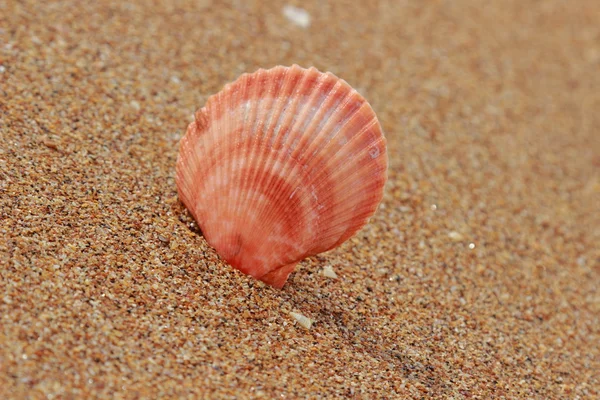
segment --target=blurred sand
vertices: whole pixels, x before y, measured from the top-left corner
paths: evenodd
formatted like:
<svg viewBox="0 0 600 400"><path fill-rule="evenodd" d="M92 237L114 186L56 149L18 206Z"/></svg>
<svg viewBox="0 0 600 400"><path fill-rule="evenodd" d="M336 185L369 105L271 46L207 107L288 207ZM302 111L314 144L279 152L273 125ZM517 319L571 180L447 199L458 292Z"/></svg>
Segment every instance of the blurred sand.
<svg viewBox="0 0 600 400"><path fill-rule="evenodd" d="M146 2L110 1L48 2L0 1L0 398L147 398L151 397L274 398L354 397L359 398L597 398L600 394L600 212L600 7L597 1L467 1L293 2L309 14L299 22L283 14L285 3L194 1ZM341 248L303 262L282 291L270 288L224 265L205 242L177 197L174 176L178 142L194 112L213 93L245 71L292 62L332 71L358 89L377 111L389 141L390 177L384 202L370 224ZM315 321L310 331L301 327L289 313L297 312ZM338 279L323 276L325 266L332 266Z"/></svg>

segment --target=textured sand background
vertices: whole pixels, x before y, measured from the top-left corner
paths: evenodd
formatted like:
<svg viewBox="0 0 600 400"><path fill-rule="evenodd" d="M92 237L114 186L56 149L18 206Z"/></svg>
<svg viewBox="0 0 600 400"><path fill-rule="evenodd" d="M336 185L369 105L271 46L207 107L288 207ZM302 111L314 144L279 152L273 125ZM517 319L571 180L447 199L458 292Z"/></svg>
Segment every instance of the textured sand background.
<svg viewBox="0 0 600 400"><path fill-rule="evenodd" d="M224 398L299 398L325 396L368 398L597 398L600 394L600 212L600 4L596 1L407 1L296 3L311 14L310 27L301 27L284 16L283 3L195 1L146 2L124 1L51 2L0 0L0 398L83 398L93 394L108 398L147 398L161 395ZM245 71L292 62L334 72L362 92L378 114L389 140L390 176L383 204L369 225L339 249L304 261L283 290L274 290L226 266L206 243L177 197L174 176L178 142L194 112L213 93ZM288 313L299 312L316 321L311 330L302 329ZM329 279L321 273L330 264L339 278Z"/></svg>

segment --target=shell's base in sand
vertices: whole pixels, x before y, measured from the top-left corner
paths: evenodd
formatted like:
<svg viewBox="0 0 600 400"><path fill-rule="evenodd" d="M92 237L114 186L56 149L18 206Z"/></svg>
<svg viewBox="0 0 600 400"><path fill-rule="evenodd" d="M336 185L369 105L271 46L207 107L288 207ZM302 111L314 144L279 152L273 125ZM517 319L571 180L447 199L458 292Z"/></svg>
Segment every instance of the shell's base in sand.
<svg viewBox="0 0 600 400"><path fill-rule="evenodd" d="M259 279L267 284L279 289L283 287L292 271L293 271L298 263L291 263L268 273L259 278Z"/></svg>

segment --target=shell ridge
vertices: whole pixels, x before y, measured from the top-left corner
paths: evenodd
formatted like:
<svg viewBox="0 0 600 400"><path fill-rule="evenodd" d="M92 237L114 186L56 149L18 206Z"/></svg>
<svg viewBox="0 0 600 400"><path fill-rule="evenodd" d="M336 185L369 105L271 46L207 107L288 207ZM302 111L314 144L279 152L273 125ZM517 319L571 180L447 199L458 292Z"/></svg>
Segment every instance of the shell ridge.
<svg viewBox="0 0 600 400"><path fill-rule="evenodd" d="M325 141L326 145L328 145L336 139L338 134L344 131L348 123L355 115L365 101L359 97L359 103L355 102L356 99L357 91L351 90L346 97L344 101L341 105L338 111L341 115L334 114L330 120L333 125L331 128L326 130L329 134ZM342 111L347 109L353 101L354 101L355 103L346 114ZM338 122L337 118L341 118ZM323 147L322 151L325 151Z"/></svg>
<svg viewBox="0 0 600 400"><path fill-rule="evenodd" d="M376 192L364 196L360 201L350 202L341 206L338 212L330 217L323 222L332 223L335 221L339 221L345 216L347 212L353 212L361 208L372 200L376 198L381 198L380 193ZM378 185L374 184L363 188L366 192L369 190L374 190L372 189ZM341 199L345 200L352 195L348 195L341 198Z"/></svg>
<svg viewBox="0 0 600 400"><path fill-rule="evenodd" d="M306 161L306 164L309 171L314 171L322 167L322 164L325 162L330 150L330 146L340 131L342 131L347 122L352 118L356 110L352 109L349 114L344 114L342 110L344 110L354 97L354 93L351 89L342 99L337 106L336 111L332 113L328 121L324 125L322 129L323 135L322 134L320 145Z"/></svg>
<svg viewBox="0 0 600 400"><path fill-rule="evenodd" d="M219 177L221 170L226 167L213 162L214 153L219 151L214 149L215 138L212 134L214 129L220 129L222 122L217 117L222 104L220 100L222 96L215 96L216 101L206 104L204 113L211 119L211 124L203 125L195 124L197 130L201 126L206 127L207 131L203 134L197 131L195 131L198 136L195 151L199 168L197 173L205 177L212 177L208 181L210 185L218 185L221 180ZM195 191L196 201L194 207L197 218L198 225L204 234L205 226L212 226L212 216L208 215L202 205L203 203L212 205L214 201L214 197L210 191L203 190L202 185L197 185ZM210 152L203 157L207 158L204 161L200 159L200 154L202 154L204 149L208 149Z"/></svg>
<svg viewBox="0 0 600 400"><path fill-rule="evenodd" d="M220 211L228 216L231 215L228 202L224 204L219 204L218 192L228 191L228 196L231 196L231 188L225 185L230 172L231 164L229 160L223 160L223 162L217 162L224 149L228 149L233 138L231 131L231 124L230 120L227 116L231 105L231 98L227 94L237 85L231 84L226 86L221 92L222 96L219 102L222 106L218 109L214 110L215 116L218 120L219 125L214 127L211 133L215 140L211 155L215 163L222 165L215 173L217 177L211 195L211 209ZM226 240L227 244L227 249L235 248L235 238L228 236ZM220 229L222 224L226 224L229 222L216 218L213 213L212 219L215 220L214 225L219 224ZM219 140L217 136L217 132L223 132ZM242 76L242 83L246 78ZM228 254L222 256L226 258Z"/></svg>
<svg viewBox="0 0 600 400"><path fill-rule="evenodd" d="M194 123L189 125L189 131L191 135L191 138L196 138L195 142L190 144L190 154L191 160L190 165L193 169L189 173L190 178L196 174L200 174L204 175L208 172L205 164L201 162L199 149L210 148L208 144L207 144L211 138L210 135L206 134L208 130L214 123L203 122L199 124L197 119L208 120L210 109L204 107L194 114ZM190 205L188 208L195 218L204 219L199 217L202 213L202 212L195 203L194 205L190 197ZM190 196L198 196L203 199L205 197L192 188L194 188L194 182L188 181L190 188ZM198 223L199 227L202 229L201 223Z"/></svg>
<svg viewBox="0 0 600 400"><path fill-rule="evenodd" d="M273 208L264 211L267 211L260 216L259 220L263 221L264 226L269 227L273 225L274 221L278 216L285 215L289 215L289 210L284 206L289 204L290 190L294 195L296 199L299 197L305 198L299 194L306 190L302 185L295 185L295 187L285 188L287 190L281 190L281 186L276 186L276 189L272 189L269 191L276 193L276 197L271 202L277 205ZM306 223L305 218L309 213L303 214L302 216L295 212L298 221L295 227ZM293 202L297 207L301 206L304 202ZM298 174L288 174L287 176L295 177ZM299 161L292 158L289 160L299 163ZM312 209L309 207L301 207L304 208ZM281 204L278 207L277 204Z"/></svg>
<svg viewBox="0 0 600 400"><path fill-rule="evenodd" d="M275 178L280 178L279 175L275 176L276 175L273 167L280 162L274 147L269 145L268 150L272 155L267 158L267 162L264 168L264 173L261 180L262 192L266 193L270 192L271 184ZM284 110L288 110L292 107L295 107L295 98L291 96L295 91L301 81L299 78L302 70L296 69L291 69L287 71L284 85L285 91L289 91L288 101L282 106ZM277 127L285 121L285 118L290 116L283 111L277 119L273 128L273 134L277 136L278 132ZM258 218L261 222L262 229L267 229L268 225L263 221L262 221L259 214ZM272 207L270 203L264 206L265 211L268 207Z"/></svg>
<svg viewBox="0 0 600 400"><path fill-rule="evenodd" d="M194 114L195 123L197 128L198 135L202 134L202 132L206 132L209 129L210 121L207 114L206 109L207 108L203 107Z"/></svg>
<svg viewBox="0 0 600 400"><path fill-rule="evenodd" d="M376 118L369 123L370 124L365 125L361 133L354 136L351 141L347 143L344 147L340 147L333 155L332 153L330 160L337 163L342 162L344 157L346 157L345 153L346 147L351 147L348 145L356 145L356 143L361 141L362 133L368 132L372 127L378 124ZM380 154L375 158L371 158L370 148L365 148L353 154L354 158L361 160L366 160L367 165L372 165L374 161L380 159L380 163L384 169L387 167L387 154L384 152ZM357 178L352 169L348 168L346 169L339 169L334 171L331 177L339 179L348 179L352 177ZM307 184L317 184L319 187L327 182L320 180L327 171L321 169ZM382 137L369 144L371 145L385 145L385 139ZM369 153L369 158L367 159L365 153ZM370 175L371 168L366 173Z"/></svg>
<svg viewBox="0 0 600 400"><path fill-rule="evenodd" d="M183 184L177 185L177 189L178 195L181 201L185 205L186 209L189 203L190 204L189 190L185 174L186 169L183 164L185 161L183 157L182 157L180 152L177 162L176 167L176 176L177 180Z"/></svg>
<svg viewBox="0 0 600 400"><path fill-rule="evenodd" d="M343 168L332 171L334 172L325 179L321 179L328 171L323 169L315 176L310 180L306 182L306 185L316 186L316 191L320 193L323 187L333 181L344 189L346 183L353 179L358 181L353 190L348 190L330 191L327 195L320 198L321 204L327 204L333 201L335 205L342 204L359 204L360 199L368 199L371 195L366 190L371 184L368 178L377 174L386 168L387 162L384 161L379 169L376 165L369 168L364 167L358 171L369 171L357 176L353 167ZM354 136L352 141L347 144L346 146L360 141L364 132L368 132L377 122L375 118L371 123L363 127L362 131ZM361 159L369 157L367 166L373 165L370 158L370 148L366 147L356 154L354 159ZM332 162L337 163L343 161L339 159L344 148L342 147L331 158ZM324 226L329 226L330 218L322 218L320 223ZM381 199L383 195L383 187L377 197ZM355 199L355 202L346 202L348 198ZM382 137L376 143L384 142L384 138Z"/></svg>
<svg viewBox="0 0 600 400"><path fill-rule="evenodd" d="M315 171L317 166L322 167L325 162L315 165L311 165L308 161L303 165L306 165L308 171L311 172ZM328 146L336 135L331 136L324 148L323 146L319 152L321 154L327 155L327 150ZM347 101L340 101L339 107L342 107L350 101L349 98L354 93L350 92L343 98L348 99ZM344 122L344 123L351 119L351 117L356 113L354 109ZM312 187L312 182L305 182L305 187ZM310 192L315 192L314 188ZM339 125L334 125L333 129L334 128ZM309 160L313 158L314 157L310 157ZM318 204L318 197L317 200Z"/></svg>
<svg viewBox="0 0 600 400"><path fill-rule="evenodd" d="M260 263L254 266L253 276L259 276L268 273L271 269L275 268L283 263L293 262L295 257L303 253L298 250L298 245L286 235L282 235L283 232L294 231L293 221L289 218L282 218L271 226L267 224L261 223L261 226L265 226L271 228L271 234L266 236L259 234L260 240L257 250L257 254L269 254L270 263ZM282 258L272 258L273 253L283 256ZM258 251L265 246L271 251ZM256 230L252 230L253 237L256 237ZM278 250L283 248L286 250L282 252ZM263 255L263 259L268 258Z"/></svg>
<svg viewBox="0 0 600 400"><path fill-rule="evenodd" d="M233 133L232 120L227 114L231 109L232 104L236 104L242 101L246 92L248 84L249 76L245 74L232 84L226 86L222 91L227 97L227 104L225 108L226 111L219 116L224 122L223 131L216 130L212 133L216 137L219 132L224 132L222 139L224 148L234 152L236 151L234 144L237 139ZM225 209L225 216L230 219L234 214L233 205L235 197L235 188L231 185L226 185L226 200L222 207ZM234 165L232 158L222 162L226 165L223 171L223 182L230 181ZM228 235L226 239L227 243L227 249L234 247L234 243L238 244L236 235ZM214 194L214 210L218 209L220 200L217 193ZM240 106L234 111L234 115L240 119L241 115ZM228 220L224 221L219 221L220 223L229 224ZM226 233L228 228L222 229Z"/></svg>
<svg viewBox="0 0 600 400"><path fill-rule="evenodd" d="M325 226L331 227L336 224L340 224L346 216L354 213L358 213L361 208L366 207L376 199L378 203L383 197L383 191L379 187L384 183L378 179L370 179L381 175L382 169L374 170L374 171L371 175L364 178L364 181L372 180L372 182L360 183L362 184L356 186L355 191L364 193L364 195L358 198L353 198L349 191L338 197L337 212L334 214L329 216L322 221ZM350 176L348 178L340 181L341 183L345 184L352 179ZM377 208L374 205L373 211Z"/></svg>
<svg viewBox="0 0 600 400"><path fill-rule="evenodd" d="M265 191L275 191L279 189L278 185L272 186L275 176L279 177L283 176L281 168L279 171L275 170L276 166L283 161L282 156L286 150L280 152L285 142L286 133L282 128L276 133L277 137L273 149L275 154L271 159L269 164L265 168L267 181L264 183ZM282 113L283 121L279 124L286 124L285 126L291 125L290 118L294 118L298 113L298 103L300 103L300 96L294 96L292 101L290 107L285 109L286 112ZM298 93L308 80L308 75L303 75L301 79L297 80L293 88L292 93ZM264 221L264 225L267 226L272 221ZM297 75L303 71L299 71L291 71ZM276 179L276 183L282 181ZM291 126L286 129L291 129Z"/></svg>
<svg viewBox="0 0 600 400"><path fill-rule="evenodd" d="M268 143L269 137L271 133L271 128L274 123L275 115L279 108L277 103L281 92L286 88L287 71L279 69L275 73L283 73L283 76L278 76L279 80L273 79L273 86L270 86L268 93L271 100L267 106L268 111L268 115L262 128L263 132L262 138L259 144L258 153L258 159L256 160L256 164L261 165L266 165L266 161L268 161L268 157L271 153ZM259 194L259 190L266 174L264 170L260 175L257 170L252 180L252 184L250 188L252 194L248 200L248 204L255 204L258 200ZM269 206L264 204L258 209L254 208L259 215L263 213L265 208Z"/></svg>
<svg viewBox="0 0 600 400"><path fill-rule="evenodd" d="M272 157L268 157L265 167L265 174L259 183L269 190L271 190L271 186L277 165L281 164L281 159L280 154L278 151L277 143L281 138L281 128L288 117L288 111L292 108L296 108L296 100L292 97L288 97L284 104L279 117L273 128L273 133L269 139L269 149L272 153ZM298 85L298 81L293 83L294 87L292 90Z"/></svg>
<svg viewBox="0 0 600 400"><path fill-rule="evenodd" d="M363 125L361 132L355 135L346 143L342 146L336 149L330 149L332 154L330 160L334 162L344 163L345 159L352 159L356 160L354 164L359 164L359 162L369 165L374 161L381 160L386 165L387 154L385 152L385 140L381 140L382 136L376 137L370 136L374 132L380 132L377 120L373 119ZM335 170L336 175L346 171L352 171L352 168ZM322 172L314 178L319 179Z"/></svg>
<svg viewBox="0 0 600 400"><path fill-rule="evenodd" d="M254 140L257 129L257 119L262 111L262 104L254 104L252 99L263 98L258 95L264 93L260 90L264 88L255 79L252 88L248 97L252 101L248 102L250 111L247 115L245 126L249 126L252 121L252 127L250 131L248 128L242 130L246 132L243 136L245 140L244 144L246 145L245 150L241 152L236 157L232 157L234 161L244 165L249 163L248 146L248 140ZM230 176L231 180L237 182L241 182L238 186L236 198L237 200L234 205L234 215L238 215L244 216L241 207L252 206L248 204L248 196L253 194L247 190L249 177L248 173L253 171L246 168L240 171L236 170L236 174L242 172L242 176ZM261 226L255 226L258 224L252 224L252 227L243 227L248 222L243 222L240 229L257 229L260 231ZM250 218L252 213L246 212L245 219ZM256 219L255 215L251 216ZM240 156L242 159L238 160Z"/></svg>
<svg viewBox="0 0 600 400"><path fill-rule="evenodd" d="M323 88L327 82L328 77L322 74L319 74L317 79L311 86L311 92L306 99L305 107L301 114L298 117L297 121L290 134L293 138L289 147L293 153L297 153L300 141L309 139L311 135L307 135L307 129L312 122L319 111L319 109L326 98L322 93Z"/></svg>
<svg viewBox="0 0 600 400"><path fill-rule="evenodd" d="M304 89L310 82L311 75L305 72L302 77L297 85L296 85L292 94L294 99L292 102L293 109L286 109L286 114L284 120L281 125L276 139L275 146L278 149L282 148L287 142L300 115L303 111L306 104L304 95L302 95Z"/></svg>
<svg viewBox="0 0 600 400"><path fill-rule="evenodd" d="M222 131L216 130L212 133L215 137L222 136L222 140L224 148L232 155L222 162L226 165L223 173L224 182L232 182L231 178L234 171L235 165L234 161L238 152L237 142L240 134L236 134L238 130L232 126L233 117L226 115L221 115L221 118L226 121ZM224 199L220 198L219 194L215 192L213 210L219 210L219 203L223 203L224 212L226 220L219 220L220 224L225 224L228 226L222 226L222 230L227 236L225 240L228 249L232 247L237 243L237 239L236 235L229 235L229 219L236 216L235 204L238 194L235 186L231 184L227 184ZM244 107L243 101L247 94L250 81L250 76L245 74L236 81L223 89L222 93L227 94L228 101L227 110L230 111L231 104L240 104L234 111L234 117L245 120L247 118Z"/></svg>
<svg viewBox="0 0 600 400"><path fill-rule="evenodd" d="M310 96L298 96L301 100L300 109L296 108L294 113L294 118L287 132L285 143L291 138L290 146L294 144L297 137L302 136L299 132L299 124L303 124L307 116L311 114L311 99L318 96L318 90L324 82L323 75L318 73L316 70L312 70L310 75L306 73L297 92L302 94L306 91L305 87L309 86ZM279 148L278 150L285 156L287 156L279 173L280 176L286 176L291 175L299 163L299 160L293 158L290 149L286 152ZM281 192L279 187L276 186L270 189L280 194L277 199L278 201L281 196L285 197L287 194ZM279 158L282 158L280 154ZM268 223L272 221L268 220Z"/></svg>
<svg viewBox="0 0 600 400"><path fill-rule="evenodd" d="M306 106L297 123L304 120L304 126L299 130L304 130L302 134L298 133L294 136L304 138L304 143L299 144L295 151L288 154L288 159L281 174L285 176L298 176L302 177L302 171L305 165L302 156L306 150L319 136L317 131L314 135L312 133L319 124L316 116L323 117L319 112L327 101L333 97L329 94L336 88L337 80L332 86L326 86L329 82L330 77L324 74L322 74L314 86L310 97L306 102ZM266 225L280 213L288 213L297 209L304 208L313 209L311 202L307 202L302 199L298 201L283 201L290 197L289 193L274 188L279 194L274 204L279 204L275 210L270 210ZM319 218L311 218L312 226L306 227L313 231L318 231ZM307 125L312 128L310 130L305 130ZM306 218L301 218L300 221L306 221ZM299 189L294 188L294 193ZM327 91L323 92L324 86ZM292 129L297 132L299 129ZM296 200L300 197L296 195Z"/></svg>
<svg viewBox="0 0 600 400"><path fill-rule="evenodd" d="M180 140L180 152L178 156L177 167L177 175L183 183L182 185L178 185L178 189L182 194L182 201L189 210L193 213L192 202L192 189L193 187L190 181L193 174L198 168L197 157L194 151L191 151L193 147L186 135ZM188 127L188 132L196 127L191 123Z"/></svg>
<svg viewBox="0 0 600 400"><path fill-rule="evenodd" d="M333 240L329 249L336 247L357 233L369 222L370 218L377 209L377 205L366 204L367 198L363 203L353 208L341 211L346 214L354 213L352 219L354 223L346 226L346 229L340 232L338 231L330 230L330 232L324 233L324 237L326 237L330 240L333 238L337 237L337 240ZM380 196L372 196L372 199L376 201L380 201ZM329 221L333 225L341 226L341 224L337 224L335 220ZM327 242L324 239L323 242Z"/></svg>
<svg viewBox="0 0 600 400"><path fill-rule="evenodd" d="M318 146L316 150L306 158L304 162L308 171L311 172L315 170L316 165L313 164L313 160L317 154L322 154L325 152L323 147L327 145L331 140L332 138L325 142L323 136L327 136L329 132L332 128L326 129L331 123L335 124L334 117L344 105L348 102L348 98L351 94L350 92L346 92L343 97L336 102L335 109L328 117L328 120L323 122L323 126L321 126L320 131L321 134L316 138L319 142L314 145ZM345 89L345 87L341 86L337 89ZM336 83L336 87L338 86Z"/></svg>
<svg viewBox="0 0 600 400"><path fill-rule="evenodd" d="M244 94L249 94L243 97L242 111L245 117L241 133L238 135L239 139L235 141L234 149L234 153L231 159L232 172L228 175L229 186L235 188L232 197L228 197L232 208L229 216L235 218L243 218L240 212L246 200L244 190L244 186L247 179L247 170L242 166L247 162L249 154L248 146L252 141L252 137L256 128L258 111L258 107L252 105L252 99L256 98L260 88L260 79L264 73L264 69L259 69L256 73L251 75L245 83L245 90ZM235 181L238 185L232 185Z"/></svg>
<svg viewBox="0 0 600 400"><path fill-rule="evenodd" d="M290 226L288 228L294 232L297 225L306 223L305 221L301 221L297 218L293 218L298 221L291 225L289 223L289 215L282 214L281 207L277 206L281 193L287 193L295 191L295 187L287 187L282 183L271 186L272 187L267 191L274 194L275 198L271 198L269 202L269 207L264 209L264 213L259 216L258 219L265 228L265 235L270 239L262 241L262 242L258 249L269 247L273 241L281 242L281 237L274 238L273 234L278 228L277 220L279 220ZM282 177L278 176L277 179L272 177L271 181L280 182L284 180L286 176ZM273 187L279 187L279 192L272 189ZM291 181L294 181L293 176Z"/></svg>
<svg viewBox="0 0 600 400"><path fill-rule="evenodd" d="M277 212L271 212L267 220L267 224L270 224L272 219L276 218L280 213L288 213L304 204L309 205L302 207L308 209L299 218L298 226L308 227L303 221L312 213L314 213L320 202L319 196L314 193L319 193L320 189L316 190L312 184L305 182L304 187L311 188L310 193L307 189L303 191L304 195L299 195L299 200L291 204L288 202L281 201L285 198L286 194L281 192L274 204L283 204L278 207ZM359 101L344 115L338 116L332 120L342 119L337 124L333 125L332 129L338 128L338 132L343 132L347 123L353 119L366 101L355 91L346 84L342 84L341 88L348 91L344 97L346 101L340 101L341 105L339 110L345 110L346 105L358 96ZM321 222L317 215L311 220L315 226L310 228L316 229ZM296 176L291 172L296 172L295 169L287 172L287 168L282 174L285 175ZM337 133L329 136L328 145L333 141ZM307 169L310 171L314 170L315 165L307 165ZM326 154L328 153L323 147L319 153ZM300 160L295 160L297 164L306 164ZM322 162L320 166L328 165ZM310 207L316 203L317 207ZM295 158L290 156L289 161Z"/></svg>
<svg viewBox="0 0 600 400"><path fill-rule="evenodd" d="M304 70L296 65L294 65L286 71L285 88L290 90L287 94L286 99L280 110L277 122L274 126L274 130L269 143L271 147L274 147L279 134L280 129L286 116L288 115L287 111L292 104L295 98L293 95L298 84L299 80L295 80Z"/></svg>
<svg viewBox="0 0 600 400"><path fill-rule="evenodd" d="M327 123L338 110L340 105L348 93L344 93L343 96L337 94L343 92L339 89L345 89L339 82L337 82L328 94L328 98L322 103L327 106L324 107L326 111L320 117L316 126L312 127L317 135L311 143L312 146L308 146L304 151L309 153L306 159L308 165L313 155L310 153L316 146L317 150L323 141L323 137L326 133L325 127Z"/></svg>
<svg viewBox="0 0 600 400"><path fill-rule="evenodd" d="M301 259L307 256L302 243L296 244L289 240L280 237L267 241L263 241L257 251L261 251L265 249L270 253L280 249L285 249L284 253L270 265L265 265L261 270L259 277L288 264L296 262Z"/></svg>
<svg viewBox="0 0 600 400"><path fill-rule="evenodd" d="M264 117L258 124L249 159L248 165L264 165L263 162L265 156L268 152L264 145L266 121L270 121L273 111L272 105L276 98L270 95L274 87L277 83L273 78L264 85L259 102L258 108L262 107L263 110L257 112L257 120L259 115ZM255 213L260 214L265 205L257 204L260 198L257 194L259 186L260 175L266 172L255 168L251 168L251 172L245 185L244 189L247 194L245 204L247 204L249 209L254 211ZM244 225L248 224L249 213L246 213L243 222ZM261 230L261 227L254 227L254 229Z"/></svg>
<svg viewBox="0 0 600 400"><path fill-rule="evenodd" d="M311 156L309 167L311 171L322 171L315 176L318 177L323 173L323 164L337 160L340 156L340 151L346 148L347 145L365 132L378 125L376 118L373 113L372 119L365 123L359 132L357 132L352 136L348 142L337 148L331 148L337 143L338 136L345 131L360 108L352 111L351 114L346 115L333 127L324 144L317 153ZM379 128L378 132L382 132Z"/></svg>
<svg viewBox="0 0 600 400"><path fill-rule="evenodd" d="M319 146L322 133L321 128L324 124L323 120L330 117L332 112L332 108L335 108L339 102L338 95L337 95L339 87L336 82L329 81L330 76L323 76L323 80L319 86L315 91L315 97L319 97L316 103L311 101L313 110L310 114L310 120L306 120L300 132L296 132L300 142L292 152L292 156L301 162L305 166L310 158L310 152L308 158L304 155L314 146ZM337 104L332 107L332 102ZM333 86L327 86L332 82Z"/></svg>
<svg viewBox="0 0 600 400"><path fill-rule="evenodd" d="M277 112L274 117L272 116L269 125L266 129L265 149L264 154L266 159L264 171L271 171L271 167L277 160L277 158L272 156L273 144L274 137L276 134L276 126L282 122L280 122L284 111L291 101L289 96L285 96L288 98L283 102L279 101L280 97L276 95L277 104L275 108ZM283 82L278 92L281 93L285 93L288 91L293 91L294 87L293 77L290 70L285 71ZM265 179L268 179L269 174L263 173L258 182L257 180L257 185L264 187L265 185Z"/></svg>
<svg viewBox="0 0 600 400"><path fill-rule="evenodd" d="M315 103L312 99L318 99L320 96L319 92L322 86L325 82L325 75L318 75L318 79L312 84L311 93L309 97L304 102L301 109L297 113L298 115L293 125L290 129L289 137L293 138L290 147L296 145L299 138L306 136L298 131L304 128L297 125L301 124L306 125L307 120L309 123L318 111L311 105ZM296 170L302 164L298 155L293 151L288 151L287 158L280 173L283 176L291 175L295 176ZM287 196L287 193L281 193L282 198L283 197ZM309 80L305 84L311 84L313 80ZM278 188L274 188L274 190L279 192Z"/></svg>
<svg viewBox="0 0 600 400"><path fill-rule="evenodd" d="M352 207L340 212L339 219L329 220L326 222L331 225L327 231L320 232L320 238L319 242L311 255L320 253L336 247L358 232L362 228L364 227L371 213L375 211L377 207L360 209ZM352 220L352 224L348 224L348 220Z"/></svg>
<svg viewBox="0 0 600 400"><path fill-rule="evenodd" d="M301 160L297 153L291 156L296 159L298 163L308 170L308 175L312 173L311 165L310 163L315 154L310 154L313 145L318 147L324 133L323 129L319 129L314 137L312 142L308 143L302 156L308 151L308 157ZM336 94L342 86L337 83L329 90L326 98L323 103L324 104L330 105L329 101L333 102L335 103L333 111L325 113L321 118L330 118L334 113L347 95L347 93L340 99ZM324 126L324 121L319 121L315 129Z"/></svg>
<svg viewBox="0 0 600 400"><path fill-rule="evenodd" d="M244 150L241 151L242 167L236 171L240 180L238 191L236 207L236 213L240 212L240 216L244 221L244 216L241 212L240 208L248 206L248 194L247 189L249 180L252 173L252 169L244 168L252 164L252 159L258 134L258 129L260 125L260 119L262 103L263 98L262 94L264 90L263 83L264 82L265 70L261 68L254 75L253 89L247 102L251 112L247 130L242 133L242 141L239 146Z"/></svg>

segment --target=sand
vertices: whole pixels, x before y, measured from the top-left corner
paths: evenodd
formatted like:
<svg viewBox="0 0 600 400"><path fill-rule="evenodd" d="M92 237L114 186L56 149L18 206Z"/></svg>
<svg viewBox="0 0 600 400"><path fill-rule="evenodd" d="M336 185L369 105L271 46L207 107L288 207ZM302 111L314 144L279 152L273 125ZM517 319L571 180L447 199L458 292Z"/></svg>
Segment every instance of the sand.
<svg viewBox="0 0 600 400"><path fill-rule="evenodd" d="M295 2L209 1L131 2L114 1L48 2L0 1L0 398L365 398L492 398L591 399L600 397L600 206L600 9L597 0L472 2L466 1ZM282 290L273 289L225 265L207 243L177 196L174 177L178 143L194 113L213 93L245 71L294 63L332 71L358 89L373 104L388 138L390 166L385 198L369 225L338 249L303 261ZM290 312L308 318L313 325L306 330ZM300 7L296 14L284 11L285 5Z"/></svg>

